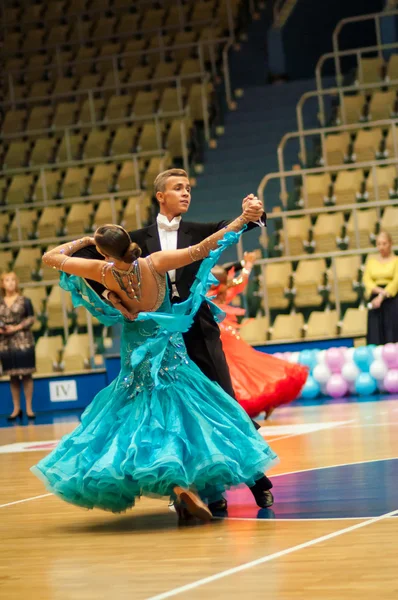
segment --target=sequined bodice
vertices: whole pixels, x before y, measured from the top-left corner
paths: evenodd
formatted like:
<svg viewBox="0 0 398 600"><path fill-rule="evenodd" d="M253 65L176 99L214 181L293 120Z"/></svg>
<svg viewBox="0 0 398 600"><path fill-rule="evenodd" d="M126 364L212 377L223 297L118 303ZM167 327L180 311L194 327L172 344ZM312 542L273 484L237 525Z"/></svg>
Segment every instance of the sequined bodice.
<svg viewBox="0 0 398 600"><path fill-rule="evenodd" d="M131 358L134 351L156 337L163 330L154 320L140 321L130 321L124 320L121 344L121 372L119 376L119 385L129 390L131 400L138 393L144 391L150 393L155 386L155 380L151 369L154 361L153 353L148 352L143 359L134 369L131 365ZM166 333L163 342L165 350L158 362L156 370L160 382L166 386L171 384L174 379L178 377L178 367L188 363L188 357L182 335L179 331L171 334ZM159 292L157 302L158 306L153 312L171 313L171 304L167 291L166 279L160 276L156 272Z"/></svg>
<svg viewBox="0 0 398 600"><path fill-rule="evenodd" d="M165 297L166 291L166 276L159 274L155 269L150 255L145 258L147 264L153 275L156 282L158 291L157 298L155 304L151 310L153 312L158 310L162 304Z"/></svg>

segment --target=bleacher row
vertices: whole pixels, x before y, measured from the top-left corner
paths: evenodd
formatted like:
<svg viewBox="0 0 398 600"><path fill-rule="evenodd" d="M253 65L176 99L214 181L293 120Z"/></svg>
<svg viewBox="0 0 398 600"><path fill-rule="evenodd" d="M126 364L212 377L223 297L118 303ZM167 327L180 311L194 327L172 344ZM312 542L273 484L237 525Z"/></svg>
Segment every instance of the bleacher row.
<svg viewBox="0 0 398 600"><path fill-rule="evenodd" d="M128 198L114 198L114 209L110 199L105 199L98 202L92 201L72 202L68 205L65 204L23 209L12 213L8 211L0 212L0 241L5 249L0 246L0 267L6 268L10 263L11 250L7 249L7 244L12 242L21 241L26 242L43 239L48 239L65 236L83 235L92 232L101 225L111 222L116 222L131 230L135 229L146 220L146 211L151 207L151 195L140 193ZM25 250L29 252L32 248L28 246Z"/></svg>
<svg viewBox="0 0 398 600"><path fill-rule="evenodd" d="M274 245L271 254L275 256L297 256L309 253L325 253L358 248L364 249L373 247L377 234L380 230L387 231L391 236L394 245L398 245L398 203L394 206L387 206L383 209L373 208L361 208L354 212L336 211L336 212L290 217L286 217L284 226L281 222L277 223L277 241Z"/></svg>
<svg viewBox="0 0 398 600"><path fill-rule="evenodd" d="M19 277L25 295L31 298L37 318L35 325L37 367L40 374L55 371L78 371L92 366L85 310L73 310L68 296L63 294L57 284L59 274L41 263L41 255L60 240L89 233L105 222L117 222L131 230L144 224L151 206L152 183L158 172L173 165L197 164L197 149L203 142L203 123L206 134L206 120L219 112L212 77L218 71L221 76L221 53L232 26L237 27L238 13L243 4L240 0L208 0L203 2L139 1L126 5L125 0L65 0L60 2L8 3L3 7L4 27L3 73L5 98L1 106L0 144L1 165L0 194L3 207L0 213L0 271L13 269ZM94 318L95 344L100 343L104 330Z"/></svg>
<svg viewBox="0 0 398 600"><path fill-rule="evenodd" d="M9 8L4 11L7 27L6 39L7 43L7 55L21 55L40 50L50 54L55 46L73 46L87 40L94 45L102 46L104 42L131 37L132 32L137 32L143 39L150 40L157 36L158 31L163 35L187 28L200 32L207 25L215 21L224 31L229 29L229 9L232 13L232 17L236 20L240 0L210 0L206 1L177 3L170 0L159 3L137 2L128 4L124 1L103 2L98 0L91 4L93 11L87 10L85 3L61 2L35 3L30 6Z"/></svg>
<svg viewBox="0 0 398 600"><path fill-rule="evenodd" d="M45 171L45 178L44 185L39 172L17 175L0 179L0 191L3 201L12 213L12 206L23 203L49 201L54 198L70 199L74 197L77 201L82 196L106 195L111 192L117 192L127 197L134 191L140 189L140 182L145 181L148 186L153 180L153 174L157 174L160 165L172 164L167 153L158 153L162 157L150 156L145 159L138 157L137 163L139 171L137 171L134 160L115 161L104 164L100 162L91 166L81 161L80 165L74 167L60 168ZM140 171L146 173L140 177Z"/></svg>
<svg viewBox="0 0 398 600"><path fill-rule="evenodd" d="M317 340L341 337L357 337L366 335L367 321L367 308L348 308L345 312L343 319L339 318L336 310L313 310L306 323L303 313L293 312L289 314L278 314L271 327L269 317L259 316L253 319L243 319L240 329L240 335L244 340L253 345L260 345L269 342L279 343L292 342L297 342L305 340Z"/></svg>

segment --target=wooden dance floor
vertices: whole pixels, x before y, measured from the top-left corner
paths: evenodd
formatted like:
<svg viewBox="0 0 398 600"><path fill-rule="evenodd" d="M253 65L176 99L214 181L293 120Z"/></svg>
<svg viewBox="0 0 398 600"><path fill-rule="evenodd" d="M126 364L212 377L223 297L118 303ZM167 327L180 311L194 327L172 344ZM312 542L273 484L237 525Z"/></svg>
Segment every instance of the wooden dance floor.
<svg viewBox="0 0 398 600"><path fill-rule="evenodd" d="M49 495L28 469L53 446L52 442L75 427L76 419L47 424L27 424L0 428L0 600L157 600L172 598L219 600L235 598L282 600L369 600L378 597L384 600L398 599L398 399L378 400L371 401L292 406L275 412L272 420L262 431L280 457L280 463L271 473L276 501L272 509L258 510L245 487L229 494L229 518L204 525L178 528L176 516L164 501L143 499L131 512L117 516L99 511L84 511Z"/></svg>

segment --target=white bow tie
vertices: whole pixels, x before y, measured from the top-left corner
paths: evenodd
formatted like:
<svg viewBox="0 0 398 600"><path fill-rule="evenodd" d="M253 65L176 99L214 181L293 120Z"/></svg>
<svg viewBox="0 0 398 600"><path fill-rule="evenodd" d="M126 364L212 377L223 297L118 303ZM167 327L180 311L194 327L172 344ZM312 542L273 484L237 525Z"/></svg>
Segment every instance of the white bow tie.
<svg viewBox="0 0 398 600"><path fill-rule="evenodd" d="M179 230L180 222L172 222L170 223L158 222L158 228L165 231L177 231Z"/></svg>

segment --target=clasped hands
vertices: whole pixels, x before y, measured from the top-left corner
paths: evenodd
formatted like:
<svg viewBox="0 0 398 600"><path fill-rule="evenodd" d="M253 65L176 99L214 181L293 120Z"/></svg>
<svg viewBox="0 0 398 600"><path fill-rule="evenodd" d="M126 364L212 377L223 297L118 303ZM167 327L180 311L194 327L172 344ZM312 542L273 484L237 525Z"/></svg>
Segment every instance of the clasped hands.
<svg viewBox="0 0 398 600"><path fill-rule="evenodd" d="M262 202L253 194L250 194L244 198L242 202L242 206L243 214L250 222L255 222L260 220L264 212L264 207Z"/></svg>

